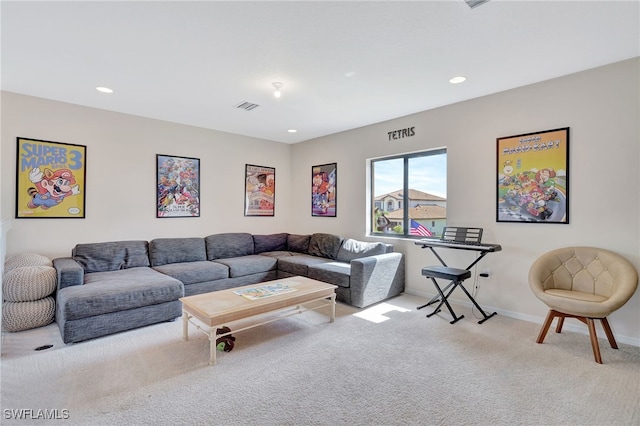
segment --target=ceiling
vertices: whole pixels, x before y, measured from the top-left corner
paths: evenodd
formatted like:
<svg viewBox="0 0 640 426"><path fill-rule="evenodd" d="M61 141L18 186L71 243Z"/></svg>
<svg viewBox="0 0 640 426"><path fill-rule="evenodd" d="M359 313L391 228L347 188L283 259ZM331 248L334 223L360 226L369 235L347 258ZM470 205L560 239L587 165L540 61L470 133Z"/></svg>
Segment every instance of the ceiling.
<svg viewBox="0 0 640 426"><path fill-rule="evenodd" d="M287 143L295 143L367 125L640 56L640 1L491 1L473 9L462 0L402 2L248 1L101 2L87 1L1 2L1 90ZM272 82L283 82L281 98L274 98ZM251 111L236 108L242 101L260 105ZM463 84L449 84L449 78L460 75L468 77ZM112 88L114 93L106 94L96 91L96 85Z"/></svg>

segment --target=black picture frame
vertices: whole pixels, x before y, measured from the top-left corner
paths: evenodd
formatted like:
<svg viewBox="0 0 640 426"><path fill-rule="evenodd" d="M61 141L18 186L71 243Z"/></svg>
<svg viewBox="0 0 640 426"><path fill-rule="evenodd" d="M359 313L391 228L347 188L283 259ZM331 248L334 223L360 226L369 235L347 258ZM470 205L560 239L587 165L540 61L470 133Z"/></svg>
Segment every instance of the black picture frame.
<svg viewBox="0 0 640 426"><path fill-rule="evenodd" d="M276 169L272 167L245 164L245 191L244 216L275 216Z"/></svg>
<svg viewBox="0 0 640 426"><path fill-rule="evenodd" d="M502 222L561 224L569 224L570 189L569 184L569 151L570 127L497 138L496 159L497 184L496 199L496 222Z"/></svg>
<svg viewBox="0 0 640 426"><path fill-rule="evenodd" d="M87 147L83 145L65 143L22 137L17 137L16 164L16 194L15 215L16 219L49 219L53 218L74 219L84 219L86 214L86 163Z"/></svg>
<svg viewBox="0 0 640 426"><path fill-rule="evenodd" d="M317 217L337 217L337 163L329 163L320 165L312 166L311 181L311 215Z"/></svg>
<svg viewBox="0 0 640 426"><path fill-rule="evenodd" d="M156 154L156 218L200 217L200 159L196 158L161 154Z"/></svg>

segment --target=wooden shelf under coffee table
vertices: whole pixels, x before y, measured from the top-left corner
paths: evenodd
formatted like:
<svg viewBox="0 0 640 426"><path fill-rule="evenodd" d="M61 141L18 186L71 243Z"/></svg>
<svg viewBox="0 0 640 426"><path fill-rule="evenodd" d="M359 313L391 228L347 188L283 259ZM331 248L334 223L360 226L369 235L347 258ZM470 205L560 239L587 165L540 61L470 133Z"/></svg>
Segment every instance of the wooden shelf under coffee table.
<svg viewBox="0 0 640 426"><path fill-rule="evenodd" d="M189 321L199 330L208 335L210 347L210 354L209 365L216 365L216 339L226 334L216 335L216 329L231 322L295 307L294 311L287 314L266 320L232 331L234 333L261 325L296 314L311 310L319 309L325 306L330 306L330 323L335 321L335 290L338 286L299 276L224 290L184 297L180 299L183 308L183 340L188 341ZM255 300L251 300L235 293L235 291L279 283L296 290ZM326 301L318 306L310 307L305 307L301 305L315 301ZM193 321L193 317L203 323L208 329L203 328Z"/></svg>

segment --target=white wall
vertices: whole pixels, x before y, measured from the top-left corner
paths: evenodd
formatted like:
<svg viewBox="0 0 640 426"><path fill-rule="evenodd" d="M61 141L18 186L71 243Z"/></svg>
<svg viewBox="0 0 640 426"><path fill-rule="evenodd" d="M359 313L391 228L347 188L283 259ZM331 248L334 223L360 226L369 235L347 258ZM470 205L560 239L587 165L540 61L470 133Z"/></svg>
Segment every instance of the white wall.
<svg viewBox="0 0 640 426"><path fill-rule="evenodd" d="M15 217L15 178L16 136L83 145L87 146L86 219L13 219L7 237L7 254L26 251L38 252L49 257L68 256L75 243L185 236L205 236L213 233L239 231L257 233L281 232L288 229L290 197L290 145L122 114L3 92L2 101L2 218ZM155 206L156 168L156 153L201 158L201 216L197 218L156 218ZM274 217L244 217L244 176L246 163L276 167L276 200Z"/></svg>
<svg viewBox="0 0 640 426"><path fill-rule="evenodd" d="M529 266L541 254L552 249L569 245L589 245L602 247L623 254L640 270L640 176L638 171L640 136L639 126L640 112L639 59L632 60L460 103L298 144L293 147L292 175L305 177L292 183L293 194L304 194L293 198L292 211L292 219L296 229L313 228L357 238L366 238L367 189L366 160L373 157L416 151L446 146L448 151L448 224L454 226L478 226L484 228L483 241L501 243L503 252L487 255L477 269L489 268L492 273L489 280L481 279L477 300L484 306L492 306L501 313L538 322L542 321L547 309L530 291L527 280ZM496 223L496 138L569 126L570 132L570 225ZM338 162L337 219L313 218L307 215L311 165ZM421 276L421 267L439 262L426 250L422 250L411 241L391 240L406 256L407 292L426 296L435 293L432 284ZM640 345L640 290L626 305L609 317L613 330L620 341ZM450 266L466 266L475 258L473 252L450 251L441 252ZM387 132L415 126L415 137L389 141ZM463 292L455 292L461 300L465 299Z"/></svg>
<svg viewBox="0 0 640 426"><path fill-rule="evenodd" d="M366 162L368 158L446 146L448 150L448 220L451 225L484 227L484 241L501 243L504 251L486 256L480 265L493 271L490 279L481 281L477 301L506 315L541 322L547 308L532 295L527 282L528 267L541 253L565 245L594 245L621 253L640 270L640 176L638 171L640 136L640 59L636 59L302 143L293 146L2 92L1 210L7 231L6 254L31 250L52 257L69 255L72 247L79 242L182 236L204 236L215 232L242 231L257 233L290 232L297 233L328 232L366 240L367 191ZM495 223L496 166L495 162L496 138L570 126L570 225ZM87 219L14 219L16 140L17 136L87 145ZM200 218L155 219L155 157L157 153L201 158L202 213ZM244 163L276 167L276 217L243 217ZM311 165L338 162L338 207L336 219L310 216ZM420 273L422 267L437 260L408 240L390 239L406 256L407 292L428 296L434 291ZM640 346L640 292L636 293L630 302L609 318L618 341ZM473 258L473 252L448 251L444 258L452 265L467 265ZM415 126L416 136L388 142L387 131Z"/></svg>

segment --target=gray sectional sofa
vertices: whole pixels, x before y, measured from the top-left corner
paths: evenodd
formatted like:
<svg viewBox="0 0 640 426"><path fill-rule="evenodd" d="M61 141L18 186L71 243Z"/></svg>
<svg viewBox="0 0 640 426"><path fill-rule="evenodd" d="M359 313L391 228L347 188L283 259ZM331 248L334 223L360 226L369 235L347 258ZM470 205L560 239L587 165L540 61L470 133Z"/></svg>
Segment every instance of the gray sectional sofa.
<svg viewBox="0 0 640 426"><path fill-rule="evenodd" d="M64 342L73 343L164 321L172 320L181 315L180 297L264 282L297 275L304 276L337 285L337 300L358 307L364 307L400 294L404 289L404 259L402 254L393 252L393 245L376 242L363 242L323 233L300 235L284 233L265 235L254 235L247 233L220 233L201 238L161 238L148 241L124 241L77 244L71 256L52 260L58 276L56 299L56 320Z"/></svg>

